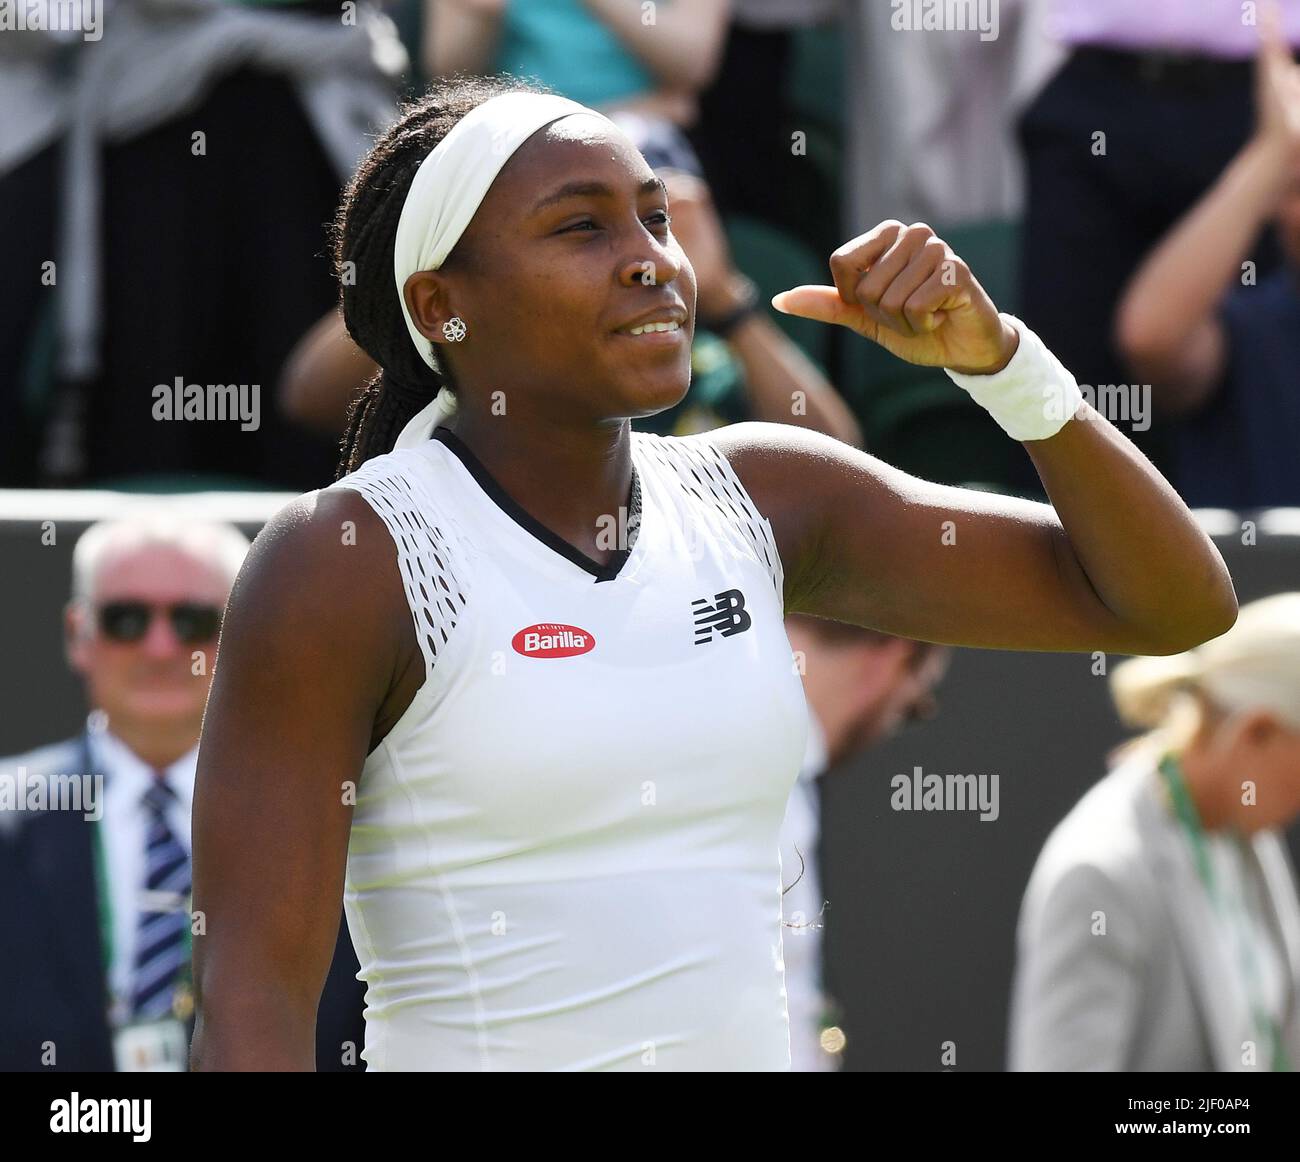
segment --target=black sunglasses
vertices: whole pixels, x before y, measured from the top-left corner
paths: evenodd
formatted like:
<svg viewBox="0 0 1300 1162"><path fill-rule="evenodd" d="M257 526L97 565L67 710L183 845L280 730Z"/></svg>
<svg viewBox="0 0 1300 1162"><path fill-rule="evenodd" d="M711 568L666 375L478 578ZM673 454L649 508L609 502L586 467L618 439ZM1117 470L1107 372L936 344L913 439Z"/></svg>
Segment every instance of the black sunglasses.
<svg viewBox="0 0 1300 1162"><path fill-rule="evenodd" d="M148 631L155 612L166 612L176 637L184 644L191 645L211 641L216 637L221 624L222 610L218 606L196 603L181 603L165 607L156 607L141 601L118 601L106 603L98 608L98 625L104 636L118 642L128 643L140 641Z"/></svg>

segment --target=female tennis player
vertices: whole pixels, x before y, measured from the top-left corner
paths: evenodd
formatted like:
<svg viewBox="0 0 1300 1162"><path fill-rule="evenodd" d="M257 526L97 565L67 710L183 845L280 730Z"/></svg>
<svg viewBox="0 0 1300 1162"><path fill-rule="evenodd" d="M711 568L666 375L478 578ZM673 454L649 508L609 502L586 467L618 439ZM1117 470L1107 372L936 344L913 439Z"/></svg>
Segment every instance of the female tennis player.
<svg viewBox="0 0 1300 1162"><path fill-rule="evenodd" d="M347 330L383 369L354 413L339 481L286 506L259 536L231 597L203 733L194 814L195 903L207 931L195 940L199 1015L192 1060L197 1069L312 1069L315 1013L343 905L367 986L365 1063L373 1070L778 1070L790 1067L781 952L778 828L805 747L805 704L782 618L794 610L932 642L1011 649L1171 654L1227 630L1237 599L1221 558L1167 483L1113 426L1087 408L1074 381L1028 329L997 310L964 264L926 226L884 222L830 257L834 286L797 288L777 297L781 310L849 327L909 362L945 367L1032 456L1052 506L915 480L832 438L791 426L752 422L682 439L631 433L628 420L672 406L688 389L695 277L673 237L664 190L640 154L600 113L513 82L459 79L436 86L380 138L344 195L337 252Z"/></svg>

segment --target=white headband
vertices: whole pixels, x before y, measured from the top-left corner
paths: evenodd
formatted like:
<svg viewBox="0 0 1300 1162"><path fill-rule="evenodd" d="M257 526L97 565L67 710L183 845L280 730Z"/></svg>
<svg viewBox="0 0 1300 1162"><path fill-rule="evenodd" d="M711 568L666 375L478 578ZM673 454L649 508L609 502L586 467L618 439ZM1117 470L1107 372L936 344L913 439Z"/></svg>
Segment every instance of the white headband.
<svg viewBox="0 0 1300 1162"><path fill-rule="evenodd" d="M404 295L405 282L413 272L439 269L465 231L498 174L517 149L536 131L559 118L578 113L605 116L566 97L513 91L486 100L461 119L423 161L415 175L401 211L394 245L394 275L397 294L409 334L424 362L437 370L430 340L419 331L410 313ZM445 387L434 400L411 419L398 438L394 448L414 447L428 439L434 427L455 409L455 398Z"/></svg>

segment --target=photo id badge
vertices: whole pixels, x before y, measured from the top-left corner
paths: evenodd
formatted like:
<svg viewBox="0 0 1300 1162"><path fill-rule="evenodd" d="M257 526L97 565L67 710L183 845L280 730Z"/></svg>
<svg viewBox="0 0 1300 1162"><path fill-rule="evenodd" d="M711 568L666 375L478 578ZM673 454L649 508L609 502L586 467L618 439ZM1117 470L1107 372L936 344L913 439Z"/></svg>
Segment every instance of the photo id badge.
<svg viewBox="0 0 1300 1162"><path fill-rule="evenodd" d="M126 1024L114 1032L114 1052L117 1072L184 1072L187 1067L187 1047L185 1023L174 1017Z"/></svg>

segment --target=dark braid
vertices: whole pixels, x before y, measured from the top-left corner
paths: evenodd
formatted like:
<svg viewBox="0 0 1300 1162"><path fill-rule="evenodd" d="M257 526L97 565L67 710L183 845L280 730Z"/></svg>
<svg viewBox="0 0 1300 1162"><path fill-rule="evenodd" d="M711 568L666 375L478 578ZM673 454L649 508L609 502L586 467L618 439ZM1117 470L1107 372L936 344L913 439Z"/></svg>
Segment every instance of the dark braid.
<svg viewBox="0 0 1300 1162"><path fill-rule="evenodd" d="M418 166L461 118L489 98L511 91L549 92L545 87L506 76L489 78L462 75L435 81L423 97L402 105L397 121L381 134L346 188L334 226L335 267L341 284L343 317L349 335L382 368L351 406L336 479L351 472L370 458L390 452L399 433L414 414L431 401L444 384L454 391L456 386L445 358L440 358L441 374L433 371L415 349L406 326L393 276L394 244L402 206Z"/></svg>

